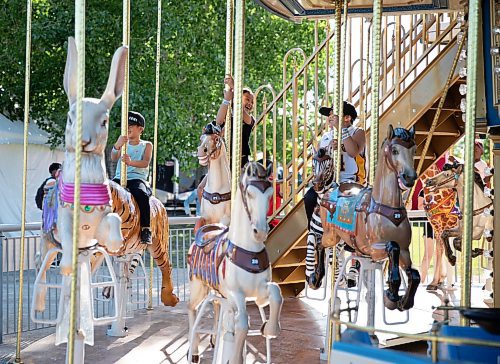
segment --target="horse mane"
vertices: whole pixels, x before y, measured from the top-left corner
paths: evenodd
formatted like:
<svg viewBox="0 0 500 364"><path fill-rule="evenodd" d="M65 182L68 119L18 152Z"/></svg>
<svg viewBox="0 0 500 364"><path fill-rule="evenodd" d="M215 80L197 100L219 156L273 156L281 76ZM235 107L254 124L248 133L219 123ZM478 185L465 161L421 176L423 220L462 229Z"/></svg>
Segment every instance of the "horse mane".
<svg viewBox="0 0 500 364"><path fill-rule="evenodd" d="M414 137L407 129L398 127L396 128L394 128L394 133L393 138L397 138L401 139L406 142L414 142Z"/></svg>

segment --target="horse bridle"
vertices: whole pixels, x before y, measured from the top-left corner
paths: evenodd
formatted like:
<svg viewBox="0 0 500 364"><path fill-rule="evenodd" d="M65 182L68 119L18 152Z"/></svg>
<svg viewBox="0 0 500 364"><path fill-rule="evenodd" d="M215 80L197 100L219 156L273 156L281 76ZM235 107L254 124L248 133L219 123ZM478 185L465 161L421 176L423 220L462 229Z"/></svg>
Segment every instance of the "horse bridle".
<svg viewBox="0 0 500 364"><path fill-rule="evenodd" d="M216 134L205 134L208 136L214 135L215 137L215 147L207 156L210 164L210 160L215 159L217 158L213 158L216 152L220 152L222 146L223 140L223 139L220 135Z"/></svg>
<svg viewBox="0 0 500 364"><path fill-rule="evenodd" d="M332 160L332 157L327 153L325 148L325 155L321 156L323 157L318 157L317 155L313 156L313 160L319 163L324 162L331 160ZM324 187L325 188L329 187L328 181L332 181L330 184L330 186L333 181L333 178L330 178L333 176L331 176L327 179L323 176L326 174L323 174L322 179L321 181ZM318 154L321 148L319 148L317 153L315 154Z"/></svg>
<svg viewBox="0 0 500 364"><path fill-rule="evenodd" d="M246 196L246 193L249 186L253 186L263 193L268 189L272 187L272 183L266 177L258 176L259 180L251 180L247 182L246 186L244 186L241 180L239 185L241 193L244 208L252 227L256 227L251 217Z"/></svg>
<svg viewBox="0 0 500 364"><path fill-rule="evenodd" d="M393 145L399 145L407 149L409 149L414 146L416 145L414 140L413 139L409 141L403 139L398 137L393 137L395 138L390 139L384 148L384 154L386 157L387 162L388 160L389 167L397 176L398 180L399 178L400 173L397 169L394 163L392 156L391 150Z"/></svg>

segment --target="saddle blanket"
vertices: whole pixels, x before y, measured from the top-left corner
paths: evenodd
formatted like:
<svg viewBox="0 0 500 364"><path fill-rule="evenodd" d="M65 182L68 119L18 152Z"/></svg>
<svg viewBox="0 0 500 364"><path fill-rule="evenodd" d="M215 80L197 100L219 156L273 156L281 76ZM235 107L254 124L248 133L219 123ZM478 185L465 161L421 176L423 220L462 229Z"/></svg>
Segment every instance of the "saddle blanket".
<svg viewBox="0 0 500 364"><path fill-rule="evenodd" d="M329 201L336 206L335 211L333 214L331 212L327 212L327 222L334 225L343 231L350 233L355 233L356 216L357 216L356 208L357 202L360 196L356 195L351 197L339 197L339 188L332 190Z"/></svg>
<svg viewBox="0 0 500 364"><path fill-rule="evenodd" d="M194 276L201 280L212 288L217 290L220 282L219 283L218 269L223 257L223 248L225 241L226 243L227 229L221 232L218 236L208 239L210 242L203 245L197 243L204 238L201 237L206 230L202 232L203 228L201 227L196 236L196 243L192 244L190 253L188 259L188 263L190 267L189 273L190 279Z"/></svg>

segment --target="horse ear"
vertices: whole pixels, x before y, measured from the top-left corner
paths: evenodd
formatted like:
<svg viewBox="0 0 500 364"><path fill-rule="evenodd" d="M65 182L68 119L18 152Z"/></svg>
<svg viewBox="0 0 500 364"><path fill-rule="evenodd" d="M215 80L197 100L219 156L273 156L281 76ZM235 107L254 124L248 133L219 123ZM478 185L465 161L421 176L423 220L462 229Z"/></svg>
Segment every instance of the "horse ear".
<svg viewBox="0 0 500 364"><path fill-rule="evenodd" d="M389 124L388 130L387 139L390 140L394 137L394 129L392 125L393 124Z"/></svg>
<svg viewBox="0 0 500 364"><path fill-rule="evenodd" d="M459 164L456 169L456 173L459 174L461 174L463 170L463 165L461 164Z"/></svg>
<svg viewBox="0 0 500 364"><path fill-rule="evenodd" d="M415 126L413 126L408 130L410 135L412 139L415 139Z"/></svg>
<svg viewBox="0 0 500 364"><path fill-rule="evenodd" d="M268 163L267 169L266 170L266 174L267 178L271 177L272 175L273 169L273 165L272 163Z"/></svg>
<svg viewBox="0 0 500 364"><path fill-rule="evenodd" d="M69 104L72 105L76 101L77 85L77 65L78 55L75 40L72 36L68 38L68 43L67 58L66 62L64 75L63 82L64 89L68 98Z"/></svg>
<svg viewBox="0 0 500 364"><path fill-rule="evenodd" d="M100 99L105 102L109 109L113 106L114 102L121 96L124 88L125 78L125 69L128 53L128 47L122 46L116 50L112 60L110 72L105 92Z"/></svg>

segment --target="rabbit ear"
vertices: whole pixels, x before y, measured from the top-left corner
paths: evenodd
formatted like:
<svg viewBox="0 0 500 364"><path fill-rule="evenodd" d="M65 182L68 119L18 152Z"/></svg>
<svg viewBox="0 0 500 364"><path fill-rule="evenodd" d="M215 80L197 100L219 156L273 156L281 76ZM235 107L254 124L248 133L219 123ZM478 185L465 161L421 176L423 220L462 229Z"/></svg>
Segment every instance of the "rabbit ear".
<svg viewBox="0 0 500 364"><path fill-rule="evenodd" d="M69 104L72 105L76 101L77 85L77 68L78 56L76 44L75 40L72 36L68 38L68 43L67 58L66 62L64 75L63 82L64 89L68 98Z"/></svg>
<svg viewBox="0 0 500 364"><path fill-rule="evenodd" d="M102 101L106 103L107 107L110 109L118 98L121 96L124 88L125 80L125 71L128 55L128 47L122 46L116 50L114 55L112 61L110 72L106 89L104 93L101 98Z"/></svg>
<svg viewBox="0 0 500 364"><path fill-rule="evenodd" d="M408 130L410 135L412 139L415 139L415 126L413 126Z"/></svg>

